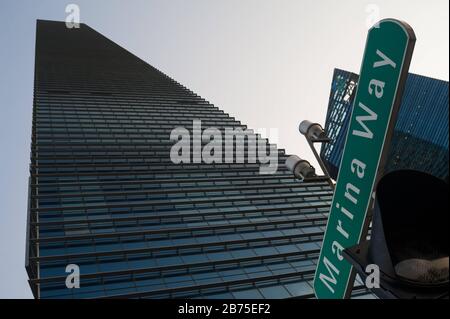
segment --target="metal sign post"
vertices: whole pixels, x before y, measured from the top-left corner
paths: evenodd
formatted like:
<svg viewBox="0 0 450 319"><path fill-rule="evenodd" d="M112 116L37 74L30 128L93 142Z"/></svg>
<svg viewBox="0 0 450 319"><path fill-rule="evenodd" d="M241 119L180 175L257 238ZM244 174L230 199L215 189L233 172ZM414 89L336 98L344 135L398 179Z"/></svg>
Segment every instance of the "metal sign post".
<svg viewBox="0 0 450 319"><path fill-rule="evenodd" d="M357 90L336 186L325 234L314 280L314 288L317 298L328 299L336 299L349 298L354 284L355 274L350 263L345 260L343 254L344 249L354 246L366 238L373 202L375 185L382 175L385 162L402 97L416 38L413 30L408 24L394 19L384 19L369 31Z"/></svg>

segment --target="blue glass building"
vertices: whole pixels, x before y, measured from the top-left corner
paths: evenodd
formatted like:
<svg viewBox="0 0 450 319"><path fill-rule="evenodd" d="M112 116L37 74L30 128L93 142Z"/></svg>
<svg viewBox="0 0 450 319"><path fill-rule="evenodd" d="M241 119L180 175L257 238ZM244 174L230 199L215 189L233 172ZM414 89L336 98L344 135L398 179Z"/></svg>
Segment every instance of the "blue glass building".
<svg viewBox="0 0 450 319"><path fill-rule="evenodd" d="M37 32L26 263L30 286L36 298L313 298L312 282L333 191L323 176L308 182L298 182L282 165L287 157L283 150L278 150L279 166L275 175L260 175L259 163L199 164L173 164L168 154L173 143L169 138L172 129L181 126L191 128L193 119L201 119L204 127L233 128L246 126L82 23L80 29L67 29L63 22L37 21ZM70 289L66 287L66 267L69 263L79 265L81 274L80 288ZM364 297L367 293L357 282L354 297Z"/></svg>
<svg viewBox="0 0 450 319"><path fill-rule="evenodd" d="M449 91L448 82L413 74L409 74L406 85L385 169L385 173L399 169L412 169L426 172L443 179L448 178L449 149ZM332 178L336 180L344 146L358 81L358 75L347 71L336 69L334 72L326 120L325 129L332 140L330 144L323 144L320 155L328 169Z"/></svg>

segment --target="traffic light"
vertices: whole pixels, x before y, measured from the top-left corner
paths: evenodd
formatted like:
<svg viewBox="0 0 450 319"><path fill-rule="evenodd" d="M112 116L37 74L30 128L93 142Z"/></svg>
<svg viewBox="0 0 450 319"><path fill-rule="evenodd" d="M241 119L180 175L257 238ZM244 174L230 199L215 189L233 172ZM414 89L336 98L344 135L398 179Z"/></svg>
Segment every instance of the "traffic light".
<svg viewBox="0 0 450 319"><path fill-rule="evenodd" d="M365 271L368 265L378 265L380 272L380 286L371 290L380 298L419 299L429 299L448 298L449 292L449 281L448 217L449 213L448 198L448 183L441 179L422 172L410 170L400 170L389 173L382 178L377 185L370 240L362 242L358 245L344 250L344 256L355 268L364 281L368 275Z"/></svg>

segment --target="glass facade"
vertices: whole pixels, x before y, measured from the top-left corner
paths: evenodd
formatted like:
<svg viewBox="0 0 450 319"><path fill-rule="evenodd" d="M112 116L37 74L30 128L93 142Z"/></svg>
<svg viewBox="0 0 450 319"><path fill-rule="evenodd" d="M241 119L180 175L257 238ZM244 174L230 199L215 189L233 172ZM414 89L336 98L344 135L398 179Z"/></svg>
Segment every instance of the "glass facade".
<svg viewBox="0 0 450 319"><path fill-rule="evenodd" d="M407 80L400 110L398 116L385 169L388 172L399 169L412 169L426 172L443 179L448 178L449 147L449 91L448 82L409 73ZM335 69L330 96L326 121L325 129L332 140L331 144L323 144L320 155L328 169L332 178L336 180L344 146L359 75L342 70Z"/></svg>
<svg viewBox="0 0 450 319"><path fill-rule="evenodd" d="M230 128L246 126L82 23L80 29L68 29L61 22L37 21L36 56L26 264L30 284L35 298L313 298L312 281L333 193L324 177L307 183L295 180L282 164L287 157L283 150L278 150L279 166L275 175L260 175L258 163L172 164L169 155L171 146L170 131L181 125L191 130L193 120L201 120L204 127ZM80 289L66 288L66 267L69 263L79 265L81 274ZM356 297L366 296L366 292L358 282L354 292Z"/></svg>

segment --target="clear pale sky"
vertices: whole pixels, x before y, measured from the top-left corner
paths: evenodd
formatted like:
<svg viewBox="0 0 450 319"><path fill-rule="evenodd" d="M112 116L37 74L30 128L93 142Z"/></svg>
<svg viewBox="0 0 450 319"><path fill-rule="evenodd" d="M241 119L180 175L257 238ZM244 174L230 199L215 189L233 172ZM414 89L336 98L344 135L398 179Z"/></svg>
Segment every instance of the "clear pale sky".
<svg viewBox="0 0 450 319"><path fill-rule="evenodd" d="M359 71L367 32L368 4L375 4L380 9L380 18L397 18L407 21L414 29L418 38L410 71L416 73L449 81L449 0L443 0L172 0L92 0L88 1L24 0L0 0L0 7L0 162L0 298L31 298L24 266L28 168L30 151L35 33L36 19L65 21L65 5L72 3L79 4L81 11L81 20L154 66L252 128L279 128L278 146L313 162L313 156L297 129L299 122L304 119L324 123L333 69L337 67L355 72Z"/></svg>

